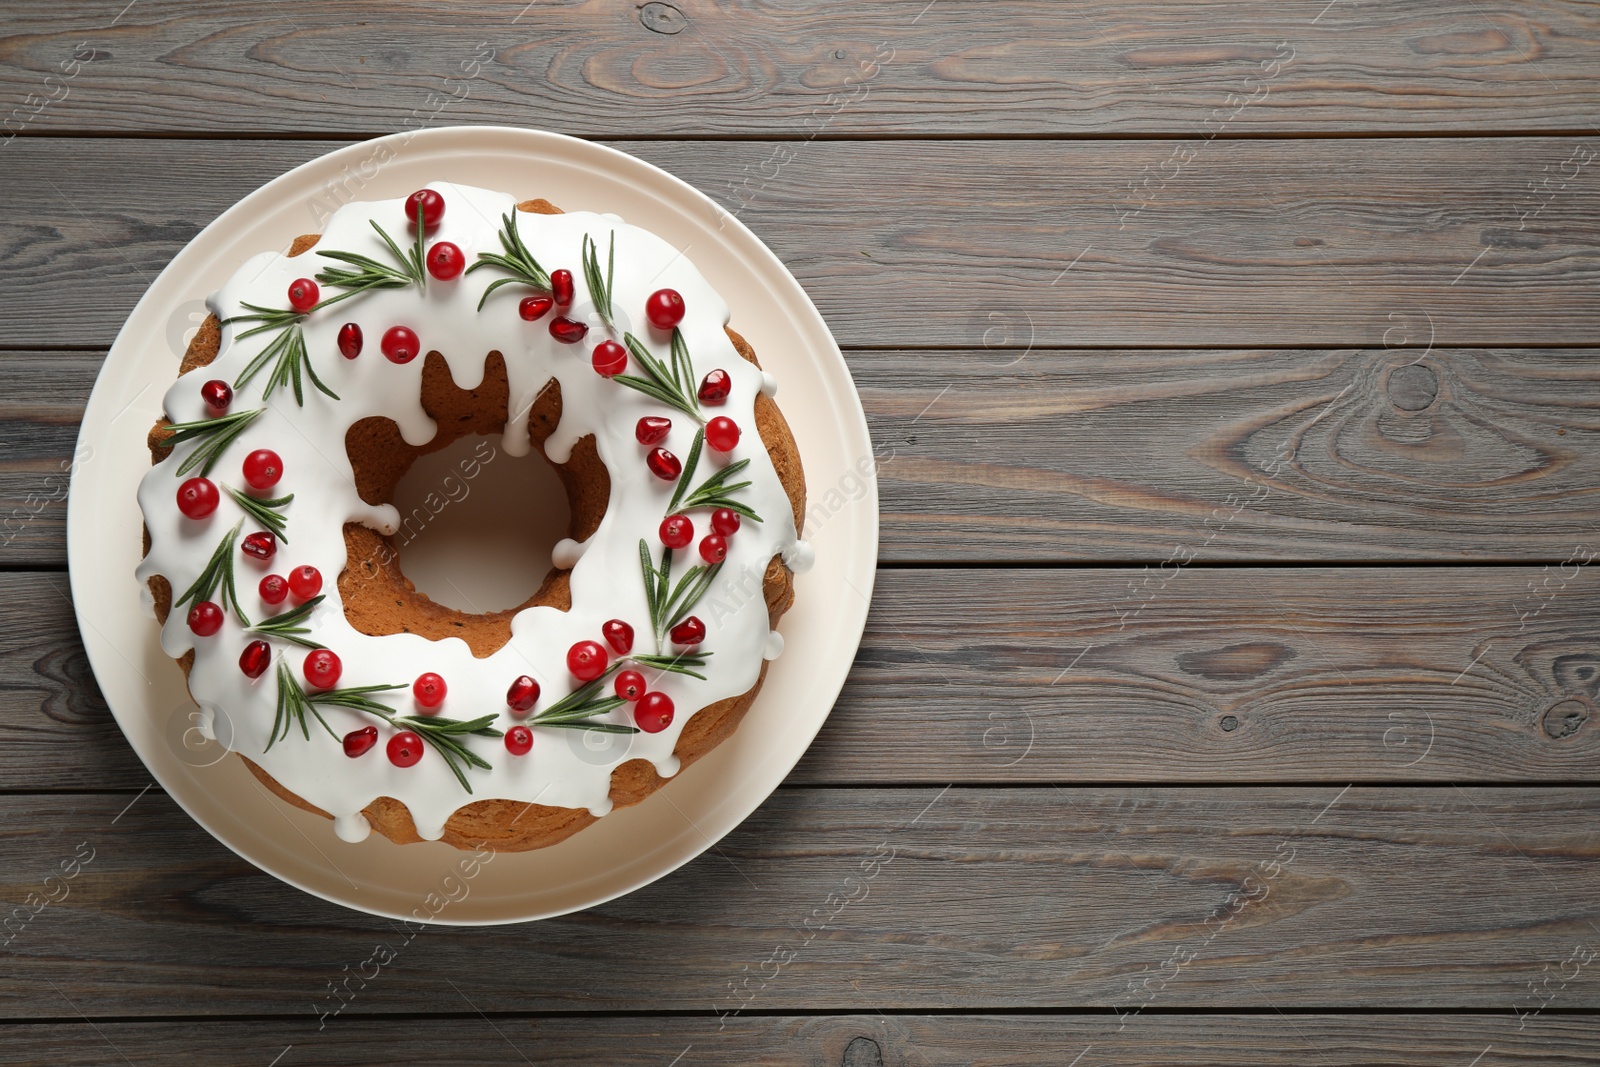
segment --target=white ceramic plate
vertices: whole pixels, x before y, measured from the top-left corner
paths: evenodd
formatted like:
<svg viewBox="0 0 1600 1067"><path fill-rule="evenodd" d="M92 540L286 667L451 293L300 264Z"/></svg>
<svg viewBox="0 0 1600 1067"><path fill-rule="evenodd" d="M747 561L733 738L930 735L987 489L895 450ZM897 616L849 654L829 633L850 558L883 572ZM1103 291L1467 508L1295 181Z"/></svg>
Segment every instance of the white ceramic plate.
<svg viewBox="0 0 1600 1067"><path fill-rule="evenodd" d="M835 341L800 285L759 239L700 192L648 163L609 148L551 133L499 127L451 127L388 137L341 149L292 170L243 199L196 236L151 284L114 343L88 403L70 495L68 545L75 607L94 673L120 726L159 784L203 827L242 858L308 893L375 915L459 925L507 923L560 915L595 905L657 880L710 848L763 802L790 771L821 727L845 679L863 632L874 579L878 529L872 448L859 398ZM733 737L640 806L619 810L555 848L479 859L441 844L395 845L377 836L355 846L338 840L329 821L287 806L264 792L239 761L195 731L181 671L158 649L157 628L133 576L140 552L136 487L149 462L144 442L181 355L181 328L199 320L201 300L253 253L286 247L297 234L319 231L336 188L349 200L398 197L439 178L548 199L568 210L609 211L647 227L682 249L735 310L733 322L780 382L779 402L799 441L811 505L805 534L816 549L816 566L797 580L797 603L780 624L786 652L773 664L759 698Z"/></svg>

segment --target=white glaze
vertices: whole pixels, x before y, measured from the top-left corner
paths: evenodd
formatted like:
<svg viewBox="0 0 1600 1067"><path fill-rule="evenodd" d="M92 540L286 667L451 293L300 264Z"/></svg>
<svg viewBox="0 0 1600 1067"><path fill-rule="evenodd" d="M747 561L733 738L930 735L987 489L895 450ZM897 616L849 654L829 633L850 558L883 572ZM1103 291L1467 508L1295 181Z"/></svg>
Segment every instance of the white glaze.
<svg viewBox="0 0 1600 1067"><path fill-rule="evenodd" d="M769 661L778 659L784 648L784 639L781 633L773 631L769 633L763 654L763 658Z"/></svg>
<svg viewBox="0 0 1600 1067"><path fill-rule="evenodd" d="M781 549L784 563L794 574L801 574L810 570L815 562L815 553L810 543L802 540L792 540L788 547Z"/></svg>
<svg viewBox="0 0 1600 1067"><path fill-rule="evenodd" d="M674 424L663 446L686 458L697 424L688 416L593 373L588 354L607 335L582 281L580 245L586 233L604 249L614 229L616 340L628 328L660 358L668 359L668 338L643 321L644 298L657 287L678 289L688 309L681 328L698 376L719 367L731 375L732 393L721 409L746 431L731 459L750 459L741 498L766 521L745 523L730 540L726 569L706 596L733 606L698 613L708 627L706 681L668 673L649 682L671 696L678 712L672 725L659 734L602 735L536 726L534 750L517 758L492 738L463 739L494 768L466 770L474 791L468 795L433 748L413 768L394 767L383 754L390 728L359 712L327 707L322 713L336 734L378 723L381 743L354 760L313 721L309 742L296 730L266 751L274 717L275 669L251 682L236 664L247 638L230 611L219 635L197 639L174 609L162 631L162 649L173 658L197 650L188 688L203 708L225 708L232 728L230 747L260 764L288 789L333 815L340 838L360 841L370 829L360 811L380 795L405 803L423 839L437 839L454 810L477 799L502 798L608 813L611 770L628 759L645 758L665 777L680 769L672 748L695 711L752 688L771 644L763 598L719 595L734 574L762 571L773 554L798 559L791 507L754 426L754 399L770 378L739 357L724 332L730 311L684 255L650 232L595 213L518 214L521 238L546 270L572 269L579 296L568 317L591 322L589 337L576 345L559 344L548 333L549 316L530 325L516 314L524 286L504 285L478 313L481 292L502 273L488 268L449 282L365 293L313 314L303 324L308 356L338 402L307 385L303 409L286 389L274 390L262 415L228 448L209 477L242 489L241 461L253 449L271 447L283 458L285 475L273 493L292 493L286 537L269 567L236 552L237 585L244 609L254 622L287 608L264 606L255 590L261 576L309 563L323 572L326 599L309 620L310 637L336 651L344 664L339 686L409 683L424 670L446 678L450 693L438 713L464 720L496 710L501 730L516 723L503 701L512 678L531 673L544 690L535 713L577 687L565 667L565 652L576 640L598 639L603 621L622 617L635 627L640 652L654 652L637 550L641 536L660 557L657 530L673 487L650 474L633 428L641 415L668 415ZM392 533L400 521L394 507L366 505L356 494L343 440L350 424L374 414L392 418L409 444L429 442L436 429L418 400L424 357L395 366L379 350L382 333L396 323L416 329L424 352L440 351L461 389L480 384L488 351L504 353L512 398L502 446L512 456L529 452L526 412L551 377L561 384L564 416L545 446L551 460L564 461L579 438L592 433L612 486L605 517L588 542L561 541L555 559L571 565L572 611L533 607L514 617L508 645L478 660L461 639L361 635L345 620L336 578L348 565L341 527L349 521ZM207 302L222 320L243 313L243 302L284 308L289 282L337 264L318 250L357 252L389 260L369 221L374 219L404 246L410 235L402 200L348 204L332 217L318 246L296 258L268 252L253 258ZM182 445L144 477L138 494L153 545L137 576L164 575L178 595L197 578L216 543L244 515L227 496L209 519L189 521L176 510L177 466L193 446ZM436 182L447 212L430 241L451 240L473 261L480 251L500 251L497 230L515 202L511 196ZM207 418L199 386L213 377L233 381L273 334L238 340L236 326L224 326L217 360L177 379L164 401L173 422ZM355 361L339 356L335 335L346 321L361 325L365 349ZM235 396L233 412L260 407L266 370ZM305 649L273 641L299 677ZM416 710L408 690L386 699L402 715ZM598 721L628 722L626 705ZM708 449L695 483L715 468ZM707 513L697 512L697 536L707 531Z"/></svg>

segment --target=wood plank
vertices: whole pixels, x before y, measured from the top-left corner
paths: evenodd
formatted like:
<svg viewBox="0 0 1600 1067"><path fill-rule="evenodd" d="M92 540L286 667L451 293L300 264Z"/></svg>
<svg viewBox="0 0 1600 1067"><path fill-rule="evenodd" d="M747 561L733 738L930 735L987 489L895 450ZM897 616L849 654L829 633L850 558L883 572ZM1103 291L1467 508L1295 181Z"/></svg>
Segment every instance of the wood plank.
<svg viewBox="0 0 1600 1067"><path fill-rule="evenodd" d="M456 1010L443 975L480 1011L847 1011L864 1003L891 1010L1014 1009L1227 1010L1270 1003L1275 1009L1467 1009L1510 1013L1567 960L1562 1008L1600 1007L1592 953L1600 953L1600 883L1595 878L1600 789L1308 788L1150 789L782 789L713 852L652 886L575 916L515 927L415 931L319 901L261 874L208 837L164 795L114 796L0 797L0 839L10 899L21 900L74 851L94 852L61 899L20 928L0 982L0 1016L32 1019L317 1013L342 1003L327 988L386 944L395 957L337 1017Z"/></svg>
<svg viewBox="0 0 1600 1067"><path fill-rule="evenodd" d="M1597 349L1438 350L1420 360L1407 350L993 352L858 350L847 353L873 432L882 505L882 559L899 562L1162 562L1170 557L1224 560L1566 560L1592 542L1600 525L1600 366ZM64 566L65 478L84 404L103 352L0 353L0 368L18 385L0 399L0 564ZM824 524L861 486L813 483L813 526Z"/></svg>
<svg viewBox="0 0 1600 1067"><path fill-rule="evenodd" d="M883 1064L999 1064L1063 1067L1087 1049L1094 1067L1287 1067L1382 1064L1392 1067L1462 1067L1488 1050L1479 1067L1500 1067L1511 1062L1548 1067L1600 1064L1600 1023L1592 1019L1541 1015L1520 1032L1515 1016L1441 1015L1137 1016L1121 1031L1103 1016L934 1016L866 1014L839 1016L752 1016L727 1020L662 1016L437 1018L411 1015L403 1021L345 1017L318 1031L314 1018L0 1025L0 1064L49 1063L58 1067L95 1067L112 1061L144 1066L268 1063L281 1054L283 1064L363 1065L380 1062L501 1065L521 1058L544 1067L611 1065L618 1067L661 1067L681 1051L685 1063L734 1062L801 1067L879 1067ZM450 1006L447 993L440 1003L469 1012L465 1000Z"/></svg>
<svg viewBox="0 0 1600 1067"><path fill-rule="evenodd" d="M1078 134L1116 132L1587 129L1600 103L1592 73L1600 59L1600 19L1588 5L1552 0L1423 0L1401 6L1241 3L1226 6L1081 0L1066 8L1044 0L1003 0L978 6L910 0L848 6L813 1L779 7L747 3L563 4L557 14L514 4L474 11L398 2L363 5L359 20L335 4L299 4L290 15L236 0L195 8L178 0L146 0L124 14L122 0L59 6L33 0L10 5L0 86L33 132L131 131L363 133L447 122L537 124L581 136L704 135Z"/></svg>
<svg viewBox="0 0 1600 1067"><path fill-rule="evenodd" d="M1482 139L997 142L646 142L626 147L705 189L760 234L806 286L842 343L877 347L1222 346L1447 346L1593 343L1600 274L1600 219L1590 161L1600 157L1600 142L1547 138ZM273 175L336 146L329 142L18 139L7 147L13 206L0 230L12 253L0 265L0 282L30 313L0 321L0 346L105 347L150 279L204 223ZM766 185L742 185L778 148L796 156ZM1187 163L1168 158L1192 147Z"/></svg>
<svg viewBox="0 0 1600 1067"><path fill-rule="evenodd" d="M862 649L836 708L792 780L805 783L1040 782L1595 781L1600 767L1600 574L1575 566L1564 568L1039 570L888 570L881 573ZM106 711L77 637L64 574L0 574L0 782L10 789L141 788L150 780ZM173 709L179 744L186 709Z"/></svg>

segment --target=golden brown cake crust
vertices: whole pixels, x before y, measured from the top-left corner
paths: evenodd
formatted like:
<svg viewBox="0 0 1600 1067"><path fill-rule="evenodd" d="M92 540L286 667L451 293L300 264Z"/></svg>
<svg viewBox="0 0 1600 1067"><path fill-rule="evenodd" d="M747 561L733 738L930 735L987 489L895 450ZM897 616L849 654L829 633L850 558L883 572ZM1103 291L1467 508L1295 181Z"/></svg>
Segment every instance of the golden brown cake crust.
<svg viewBox="0 0 1600 1067"><path fill-rule="evenodd" d="M344 530L349 561L337 580L346 616L354 628L376 636L409 631L434 640L459 636L479 658L489 655L509 640L511 618L532 605L570 608L569 570L552 569L534 595L514 609L473 615L434 602L403 576L393 539L354 523ZM464 436L500 434L507 414L509 391L502 354L488 353L483 383L470 391L457 388L440 353L425 356L421 392L423 407L440 428L434 439L421 447L405 444L393 420L371 417L353 425L345 441L360 496L369 503L385 503L416 457L445 447ZM486 845L499 851L522 851L554 845L596 821L589 811L489 798L460 807L447 822L442 840L462 850ZM571 514L569 537L584 541L598 526L609 498L610 480L590 436L579 440L566 464L552 464L567 488ZM685 769L732 734L758 694L767 672L764 662L757 683L747 692L700 709L685 726L673 751ZM800 529L806 502L803 470L795 441L776 403L760 394L754 407L758 431L793 509L796 529ZM635 805L667 783L645 759L627 760L612 772L610 798L617 807ZM422 841L403 802L381 796L362 811L375 830L399 844ZM560 386L553 378L538 396L528 416L531 438L541 455L562 414ZM792 573L776 555L765 570L763 592L773 628L793 602ZM220 323L209 315L184 354L180 374L211 363L220 349ZM253 775L282 800L304 810L332 817L286 788L252 760L239 755ZM149 580L158 618L164 623L173 602L170 583L159 574ZM160 462L170 452L164 418L149 433L152 462ZM729 329L727 334L742 358L759 367L755 352L742 336ZM543 199L519 203L524 212L554 214L561 210ZM292 244L288 255L297 256L315 245L320 235L301 235ZM192 651L177 661L187 676L194 660Z"/></svg>

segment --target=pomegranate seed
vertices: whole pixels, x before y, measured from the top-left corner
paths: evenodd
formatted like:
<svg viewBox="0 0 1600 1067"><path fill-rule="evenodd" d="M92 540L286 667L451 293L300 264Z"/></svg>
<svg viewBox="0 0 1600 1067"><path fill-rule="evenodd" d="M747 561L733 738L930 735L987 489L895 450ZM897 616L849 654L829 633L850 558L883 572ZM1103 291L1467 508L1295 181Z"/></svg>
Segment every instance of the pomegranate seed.
<svg viewBox="0 0 1600 1067"><path fill-rule="evenodd" d="M309 312L317 304L319 296L319 287L315 281L305 278L300 278L291 283L288 289L288 299L292 309L301 313Z"/></svg>
<svg viewBox="0 0 1600 1067"><path fill-rule="evenodd" d="M225 414L230 407L233 396L233 391L231 387L226 381L218 380L209 380L201 388L201 396L208 409L215 415Z"/></svg>
<svg viewBox="0 0 1600 1067"><path fill-rule="evenodd" d="M261 599L269 605L276 605L281 603L287 598L289 591L289 584L284 577L274 574L269 574L262 578L258 588Z"/></svg>
<svg viewBox="0 0 1600 1067"><path fill-rule="evenodd" d="M418 676L413 685L413 694L417 703L424 709L436 709L444 701L447 691L445 680L437 673L427 672Z"/></svg>
<svg viewBox="0 0 1600 1067"><path fill-rule="evenodd" d="M646 693L646 682L644 676L638 671L629 669L621 672L615 677L614 690L616 695L629 702L637 701Z"/></svg>
<svg viewBox="0 0 1600 1067"><path fill-rule="evenodd" d="M415 332L404 326L395 326L388 329L381 339L380 346L385 357L397 364L405 364L416 358L420 350L420 341Z"/></svg>
<svg viewBox="0 0 1600 1067"><path fill-rule="evenodd" d="M531 710L538 701L540 694L540 684L530 676L523 675L515 679L508 690L506 700L509 707L515 711L524 712Z"/></svg>
<svg viewBox="0 0 1600 1067"><path fill-rule="evenodd" d="M410 767L419 762L423 754L423 740L417 733L407 730L394 735L387 743L386 752L391 763L399 767Z"/></svg>
<svg viewBox="0 0 1600 1067"><path fill-rule="evenodd" d="M208 517L217 509L219 502L219 493L214 483L204 477L195 477L187 480L180 485L177 494L177 505L181 513L188 518L197 520Z"/></svg>
<svg viewBox="0 0 1600 1067"><path fill-rule="evenodd" d="M283 462L277 453L268 449L259 449L246 456L242 466L243 475L247 483L255 490L266 490L277 484L283 474Z"/></svg>
<svg viewBox="0 0 1600 1067"><path fill-rule="evenodd" d="M717 416L708 421L705 430L705 441L713 450L723 453L731 452L737 445L740 439L740 431L737 425L732 419L725 416Z"/></svg>
<svg viewBox="0 0 1600 1067"><path fill-rule="evenodd" d="M533 735L529 727L518 725L510 728L505 732L504 743L507 751L513 755L519 756L527 754L533 746Z"/></svg>
<svg viewBox="0 0 1600 1067"><path fill-rule="evenodd" d="M311 565L303 565L290 571L287 582L291 592L298 601L305 601L317 596L322 587L323 580L319 570Z"/></svg>
<svg viewBox="0 0 1600 1067"><path fill-rule="evenodd" d="M636 438L641 445L651 446L657 444L665 439L671 428L671 420L664 417L650 417L646 416L639 419L636 425Z"/></svg>
<svg viewBox="0 0 1600 1067"><path fill-rule="evenodd" d="M721 369L715 369L708 373L704 378L698 390L698 397L701 402L710 405L720 405L724 403L731 391L731 380L727 372Z"/></svg>
<svg viewBox="0 0 1600 1067"><path fill-rule="evenodd" d="M586 335L589 328L587 324L563 317L558 316L551 321L549 328L551 336L562 343L571 344L581 341Z"/></svg>
<svg viewBox="0 0 1600 1067"><path fill-rule="evenodd" d="M518 308L520 317L526 321L536 321L551 310L555 303L550 297L540 296L529 296L520 301Z"/></svg>
<svg viewBox="0 0 1600 1067"><path fill-rule="evenodd" d="M657 733L670 726L673 720L674 708L673 702L665 693L655 691L646 694L635 704L634 719L638 727L646 733Z"/></svg>
<svg viewBox="0 0 1600 1067"><path fill-rule="evenodd" d="M556 305L564 308L570 306L574 299L574 278L571 271L564 269L559 269L551 273L550 278L553 299Z"/></svg>
<svg viewBox="0 0 1600 1067"><path fill-rule="evenodd" d="M695 616L690 616L669 631L669 636L673 642L680 645L689 646L699 644L706 637L706 629L704 623Z"/></svg>
<svg viewBox="0 0 1600 1067"><path fill-rule="evenodd" d="M270 561L275 555L277 548L276 537L269 531L260 531L246 536L241 543L241 550L251 556L264 562Z"/></svg>
<svg viewBox="0 0 1600 1067"><path fill-rule="evenodd" d="M652 472L658 477L669 482L674 481L679 475L681 471L681 463L673 453L662 448L657 447L650 452L647 457L647 464Z"/></svg>
<svg viewBox="0 0 1600 1067"><path fill-rule="evenodd" d="M669 288L664 288L651 293L646 301L646 316L653 325L662 330L670 330L679 324L684 317L685 307L683 299L677 291Z"/></svg>
<svg viewBox="0 0 1600 1067"><path fill-rule="evenodd" d="M192 632L202 637L215 635L222 626L223 616L221 608L213 602L202 601L195 604L188 613L187 623Z"/></svg>
<svg viewBox="0 0 1600 1067"><path fill-rule="evenodd" d="M440 241L432 245L428 250L425 258L429 273L435 278L442 281L453 280L462 274L466 265L465 257L461 249L452 242Z"/></svg>
<svg viewBox="0 0 1600 1067"><path fill-rule="evenodd" d="M433 231L441 222L445 209L445 202L441 194L431 189L422 189L411 194L406 201L406 213L408 220L414 228L420 210L425 233Z"/></svg>
<svg viewBox="0 0 1600 1067"><path fill-rule="evenodd" d="M723 562L727 554L727 541L720 535L713 533L702 539L699 545L699 553L703 560L709 564L715 564Z"/></svg>
<svg viewBox="0 0 1600 1067"><path fill-rule="evenodd" d="M720 508L713 511L710 520L712 529L718 534L728 537L737 532L741 525L741 519L738 513L728 508Z"/></svg>
<svg viewBox="0 0 1600 1067"><path fill-rule="evenodd" d="M573 644L567 654L567 665L570 671L576 678L586 682L595 680L603 674L607 665L607 654L600 644L591 640L585 640Z"/></svg>
<svg viewBox="0 0 1600 1067"><path fill-rule="evenodd" d="M242 672L248 677L254 679L258 678L266 671L271 659L271 648L265 640L256 640L247 645L241 654L239 664Z"/></svg>
<svg viewBox="0 0 1600 1067"><path fill-rule="evenodd" d="M354 359L361 353L364 339L362 329L358 324L351 322L343 325L338 333L337 342L340 353L347 359Z"/></svg>
<svg viewBox="0 0 1600 1067"><path fill-rule="evenodd" d="M592 356L592 363L596 372L606 378L614 377L626 369L628 357L626 349L620 344L608 339L596 347Z"/></svg>
<svg viewBox="0 0 1600 1067"><path fill-rule="evenodd" d="M303 664L303 672L308 683L316 688L331 689L337 682L342 672L342 663L335 653L327 649L317 649L308 654Z"/></svg>
<svg viewBox="0 0 1600 1067"><path fill-rule="evenodd" d="M694 531L692 520L686 515L674 514L663 519L659 527L658 533L663 544L670 548L678 549L688 546L693 539Z"/></svg>
<svg viewBox="0 0 1600 1067"><path fill-rule="evenodd" d="M345 735L342 742L344 753L351 758L356 758L366 753L374 747L378 738L378 729L374 726L368 726L352 731Z"/></svg>
<svg viewBox="0 0 1600 1067"><path fill-rule="evenodd" d="M622 620L614 619L603 624L602 633L610 647L619 655L624 655L631 651L634 641L634 631L631 625Z"/></svg>

